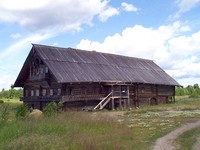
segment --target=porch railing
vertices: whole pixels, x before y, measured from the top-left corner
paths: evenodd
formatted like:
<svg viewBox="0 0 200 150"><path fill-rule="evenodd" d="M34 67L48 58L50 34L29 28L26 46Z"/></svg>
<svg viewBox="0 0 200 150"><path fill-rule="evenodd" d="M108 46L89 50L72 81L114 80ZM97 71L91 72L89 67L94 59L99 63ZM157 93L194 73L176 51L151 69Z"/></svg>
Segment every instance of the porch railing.
<svg viewBox="0 0 200 150"><path fill-rule="evenodd" d="M37 96L21 97L20 100L23 101L61 101L61 100L65 102L74 101L79 101L94 100L102 100L105 96L104 94L101 94L97 95L77 95L61 96L57 95L59 96L55 95L57 96Z"/></svg>

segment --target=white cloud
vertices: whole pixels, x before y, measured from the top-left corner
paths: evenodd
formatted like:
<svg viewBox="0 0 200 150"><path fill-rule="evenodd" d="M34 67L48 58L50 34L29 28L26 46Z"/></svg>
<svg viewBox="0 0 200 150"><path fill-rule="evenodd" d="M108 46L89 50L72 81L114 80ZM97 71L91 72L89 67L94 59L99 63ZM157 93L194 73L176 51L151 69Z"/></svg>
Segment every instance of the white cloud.
<svg viewBox="0 0 200 150"><path fill-rule="evenodd" d="M84 46L86 46L85 48L93 50L94 49L98 50L99 51L105 50L106 51L111 51L115 53L119 53L122 52L126 55L134 55L132 56L151 58L152 56L152 52L154 52L159 48L163 48L164 45L166 40L171 38L175 32L180 28L177 22L173 24L168 26L162 26L157 29L150 28L146 28L140 25L136 25L132 27L127 28L122 31L122 33L117 33L112 36L109 36L105 38L103 43L100 43L96 41L83 40L76 46L79 48L84 48Z"/></svg>
<svg viewBox="0 0 200 150"><path fill-rule="evenodd" d="M108 8L102 11L99 15L99 17L100 21L104 22L109 18L116 15L119 15L119 12L117 8L109 7Z"/></svg>
<svg viewBox="0 0 200 150"><path fill-rule="evenodd" d="M39 42L49 38L53 35L47 34L32 34L34 35L29 35L20 40L19 39L16 43L2 51L0 54L0 63L3 62L6 58L7 62L9 60L13 60L13 58L16 58L16 54L18 56L23 53L22 50L26 48L28 47L26 46L30 46L30 43L39 43Z"/></svg>
<svg viewBox="0 0 200 150"><path fill-rule="evenodd" d="M108 3L108 0L88 0L83 2L82 0L56 0L58 1L50 0L43 0L40 2L33 0L17 0L19 1L13 0L0 0L0 22L17 23L26 28L32 31L42 30L54 27L60 30L79 30L82 24L91 24L93 17L97 15L104 10ZM115 9L107 9L110 11Z"/></svg>
<svg viewBox="0 0 200 150"><path fill-rule="evenodd" d="M184 13L191 10L191 9L197 5L200 1L200 0L176 0L175 2L178 8L178 10L174 17L174 18L178 18Z"/></svg>
<svg viewBox="0 0 200 150"><path fill-rule="evenodd" d="M19 33L14 33L16 34L12 34L9 36L13 39L18 39L22 37L23 36Z"/></svg>
<svg viewBox="0 0 200 150"><path fill-rule="evenodd" d="M121 5L125 11L130 12L134 12L138 11L138 8L131 4L129 4L125 2L124 2L122 3L121 4Z"/></svg>
<svg viewBox="0 0 200 150"><path fill-rule="evenodd" d="M0 72L1 76L0 85L0 90L3 88L9 89L12 83L13 85L14 83L16 78L22 66L21 66L24 61L26 58L29 52L25 50L30 49L31 45L31 43L38 43L52 36L53 35L45 34L33 34L35 35L30 35L19 40L11 46L5 49L0 52Z"/></svg>
<svg viewBox="0 0 200 150"><path fill-rule="evenodd" d="M200 66L200 57L199 53L200 47L200 31L187 36L182 36L183 28L188 27L180 22L176 22L165 26L161 26L155 29L153 28L146 28L140 25L135 25L135 26L124 29L121 33L117 33L111 36L106 37L102 43L96 41L92 41L85 39L81 40L77 47L77 48L84 49L95 50L103 52L108 52L118 54L126 55L134 57L139 57L151 59L155 61L159 65L166 71L180 82L180 84L187 85L186 80L188 78L196 78L198 83L200 76L200 72L199 74Z"/></svg>
<svg viewBox="0 0 200 150"><path fill-rule="evenodd" d="M20 10L27 9L31 9L43 7L44 5L48 4L48 0L44 0L39 3L37 1L33 1L29 0L30 1L24 0L20 0L16 1L12 0L1 0L0 3L1 1L1 6L6 9L11 10L17 10L22 9Z"/></svg>
<svg viewBox="0 0 200 150"><path fill-rule="evenodd" d="M183 32L191 31L191 28L188 26L184 26L180 28L180 31Z"/></svg>

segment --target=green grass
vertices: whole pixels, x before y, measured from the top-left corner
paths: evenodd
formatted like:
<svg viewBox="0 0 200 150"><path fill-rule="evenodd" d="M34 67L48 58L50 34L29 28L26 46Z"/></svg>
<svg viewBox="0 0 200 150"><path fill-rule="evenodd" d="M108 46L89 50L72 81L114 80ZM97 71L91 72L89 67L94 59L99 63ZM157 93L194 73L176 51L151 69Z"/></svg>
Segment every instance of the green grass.
<svg viewBox="0 0 200 150"><path fill-rule="evenodd" d="M0 99L4 101L4 103L19 103L17 104L22 103L19 99L16 98L10 99L9 99L2 98Z"/></svg>
<svg viewBox="0 0 200 150"><path fill-rule="evenodd" d="M28 118L23 120L17 120L14 118L15 108L21 103L5 103L2 105L9 104L9 118L5 126L1 127L0 132L0 150L14 149L27 150L31 149L40 150L46 149L83 150L93 149L97 150L106 149L110 150L110 149L143 150L151 149L156 139L164 135L185 123L195 121L200 119L200 99L184 99L182 98L177 100L176 104L166 104L155 106L142 106L138 109L134 109L127 111L119 112L121 111L111 112L107 111L99 112L65 112L52 117L43 117L37 120ZM200 134L199 130L198 134Z"/></svg>
<svg viewBox="0 0 200 150"><path fill-rule="evenodd" d="M16 119L15 116L15 111L17 107L21 104L23 103L18 100L20 99L0 99L4 101L4 103L0 103L0 118L2 113L2 111L6 108L4 107L8 107L8 112L7 112L9 117L9 121L12 121Z"/></svg>
<svg viewBox="0 0 200 150"><path fill-rule="evenodd" d="M193 129L184 133L180 136L178 137L176 141L180 146L179 150L187 150L192 149L193 145L198 141L196 141L197 139L200 135L200 128L197 128Z"/></svg>

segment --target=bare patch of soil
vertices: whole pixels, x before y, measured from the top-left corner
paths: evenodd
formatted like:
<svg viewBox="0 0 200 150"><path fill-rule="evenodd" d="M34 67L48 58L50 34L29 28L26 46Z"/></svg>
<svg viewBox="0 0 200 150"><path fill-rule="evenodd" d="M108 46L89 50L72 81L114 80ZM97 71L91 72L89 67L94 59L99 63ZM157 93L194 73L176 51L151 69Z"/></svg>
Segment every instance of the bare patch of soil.
<svg viewBox="0 0 200 150"><path fill-rule="evenodd" d="M162 137L157 140L153 149L156 150L176 150L179 146L176 142L175 144L175 139L183 133L190 130L194 128L200 127L200 121L199 121L192 123L188 123L183 125L179 128L169 133L163 137ZM199 149L200 145L200 137L198 140L199 142L194 145L198 144L196 145L198 146L194 146L194 150L196 150L195 148Z"/></svg>

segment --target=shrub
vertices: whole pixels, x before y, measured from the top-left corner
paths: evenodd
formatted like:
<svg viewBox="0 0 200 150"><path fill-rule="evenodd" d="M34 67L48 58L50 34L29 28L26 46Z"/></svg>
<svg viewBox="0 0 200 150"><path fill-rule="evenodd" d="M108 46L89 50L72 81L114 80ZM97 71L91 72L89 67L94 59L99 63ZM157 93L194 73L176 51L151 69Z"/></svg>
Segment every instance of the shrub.
<svg viewBox="0 0 200 150"><path fill-rule="evenodd" d="M60 112L63 110L64 103L65 102L61 101L57 104L57 111Z"/></svg>
<svg viewBox="0 0 200 150"><path fill-rule="evenodd" d="M45 116L48 116L49 117L56 114L58 109L58 104L57 106L56 102L51 102L49 103L48 103L46 107L45 107L43 112Z"/></svg>
<svg viewBox="0 0 200 150"><path fill-rule="evenodd" d="M2 100L0 100L0 104L3 103L5 102Z"/></svg>
<svg viewBox="0 0 200 150"><path fill-rule="evenodd" d="M27 117L29 112L27 104L23 104L17 107L16 116L17 119L23 119Z"/></svg>
<svg viewBox="0 0 200 150"><path fill-rule="evenodd" d="M196 89L197 90L193 90L195 91L188 97L193 98L200 98L200 90Z"/></svg>

